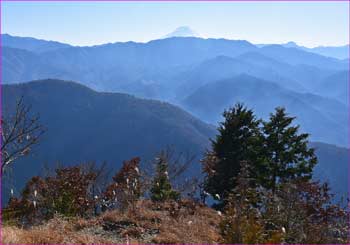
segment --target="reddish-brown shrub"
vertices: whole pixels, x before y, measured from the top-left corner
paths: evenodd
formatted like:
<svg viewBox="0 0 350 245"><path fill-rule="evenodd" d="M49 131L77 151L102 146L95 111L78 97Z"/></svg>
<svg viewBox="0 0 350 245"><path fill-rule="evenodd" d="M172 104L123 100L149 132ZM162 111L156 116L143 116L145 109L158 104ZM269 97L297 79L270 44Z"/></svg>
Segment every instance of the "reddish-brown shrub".
<svg viewBox="0 0 350 245"><path fill-rule="evenodd" d="M57 169L54 176L50 176L44 179L37 176L28 181L23 191L20 199L12 198L9 203L8 209L14 212L23 224L39 222L45 219L52 218L55 213L59 213L68 216L85 216L93 213L94 199L90 191L90 187L95 179L95 174L92 172L86 172L79 166Z"/></svg>
<svg viewBox="0 0 350 245"><path fill-rule="evenodd" d="M140 162L140 158L136 157L128 161L124 161L123 166L116 174L113 178L113 183L109 185L103 195L102 204L103 210L117 208L125 209L131 205L132 207L139 198L141 194L140 172L139 167Z"/></svg>

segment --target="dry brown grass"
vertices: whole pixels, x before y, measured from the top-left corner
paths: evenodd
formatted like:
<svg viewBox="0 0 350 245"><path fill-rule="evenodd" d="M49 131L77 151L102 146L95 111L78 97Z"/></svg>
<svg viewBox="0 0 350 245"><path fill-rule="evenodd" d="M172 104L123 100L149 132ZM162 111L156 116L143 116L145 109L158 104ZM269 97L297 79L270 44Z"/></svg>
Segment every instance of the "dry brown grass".
<svg viewBox="0 0 350 245"><path fill-rule="evenodd" d="M117 210L109 211L93 219L87 219L77 218L69 220L57 217L51 220L44 225L36 226L29 229L22 229L12 226L5 226L2 231L4 244L14 244L18 243L37 244L65 244L69 243L82 244L107 244L126 243L128 239L130 244L147 243L177 244L190 243L217 243L220 241L219 228L221 217L217 212L207 207L199 206L195 206L190 203L183 203L179 205L173 203L157 204L144 200L138 202L135 209L124 212Z"/></svg>
<svg viewBox="0 0 350 245"><path fill-rule="evenodd" d="M22 229L17 227L11 226L6 227L6 226L2 228L2 244L66 244L70 243L79 244L108 244L112 243L111 241L104 239L100 237L82 233L76 231L74 224L66 220L58 218L50 220L47 224L33 227L29 229Z"/></svg>
<svg viewBox="0 0 350 245"><path fill-rule="evenodd" d="M209 244L218 243L220 239L219 230L219 225L221 218L216 211L206 207L202 207L195 210L195 215L185 215L181 214L177 219L170 218L169 216L165 216L161 223L159 235L155 237L152 241L155 243L165 243L190 244L188 243L197 244Z"/></svg>
<svg viewBox="0 0 350 245"><path fill-rule="evenodd" d="M66 244L70 243L77 244L111 244L112 242L102 238L86 234L82 234L69 232L61 233L55 230L44 228L38 228L27 230L22 229L15 227L4 227L2 231L3 237L3 244Z"/></svg>
<svg viewBox="0 0 350 245"><path fill-rule="evenodd" d="M175 209L171 203L169 203L158 205L149 201L143 201L138 204L136 210L133 212L122 213L118 211L107 212L101 216L101 220L111 222L118 222L127 220L135 224L140 228L139 233L145 232L156 231L156 234L147 242L168 244L199 243L204 243L209 244L214 243L218 243L220 239L219 230L219 224L221 220L221 216L214 210L208 207L187 205L184 203ZM128 233L129 237L135 238L139 238L132 234Z"/></svg>

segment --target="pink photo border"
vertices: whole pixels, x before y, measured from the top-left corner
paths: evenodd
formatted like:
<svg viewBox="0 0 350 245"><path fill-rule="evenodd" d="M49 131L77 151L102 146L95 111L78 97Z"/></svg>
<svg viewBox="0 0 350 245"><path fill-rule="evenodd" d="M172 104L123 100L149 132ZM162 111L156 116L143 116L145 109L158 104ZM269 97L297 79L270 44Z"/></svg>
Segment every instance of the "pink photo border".
<svg viewBox="0 0 350 245"><path fill-rule="evenodd" d="M348 40L348 44L350 44L350 0L150 0L90 0L0 0L0 36L2 33L1 25L2 23L2 2L199 2L211 2L215 3L226 2L251 2L249 3L258 2L348 2L348 11L349 15L348 22L348 28L349 33ZM2 38L0 38L0 120L2 117ZM2 240L2 231L1 227L2 223L2 171L0 174L0 245ZM348 161L348 197L350 197L350 149L348 155L349 156ZM348 113L348 127L350 124L350 110ZM349 71L348 75L350 81L350 61L349 64ZM350 129L348 133L348 139L350 143ZM348 94L350 94L350 86L348 86ZM348 102L350 105L350 96L348 96ZM113 245L111 244L99 244L102 245ZM72 245L81 245L79 244L69 244ZM350 56L350 48L349 50L349 58ZM0 146L1 142L2 138L0 138ZM0 153L0 163L1 161L1 155ZM349 150L350 146L349 144L348 148ZM26 244L20 244L23 245L28 245ZM1 122L0 125L1 128Z"/></svg>

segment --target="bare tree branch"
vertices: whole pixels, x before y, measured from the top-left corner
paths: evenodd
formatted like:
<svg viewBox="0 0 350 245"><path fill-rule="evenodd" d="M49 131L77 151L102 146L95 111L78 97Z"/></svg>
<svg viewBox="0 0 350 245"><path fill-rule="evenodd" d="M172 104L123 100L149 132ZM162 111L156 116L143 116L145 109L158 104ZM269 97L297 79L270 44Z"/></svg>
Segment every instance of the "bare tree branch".
<svg viewBox="0 0 350 245"><path fill-rule="evenodd" d="M31 115L31 107L26 105L25 106L23 95L16 103L15 111L12 115L8 115L6 119L4 116L1 120L1 126L0 130L2 142L1 143L1 173L3 173L6 167L14 162L15 160L28 154L34 145L38 143L39 139L45 131L43 127L39 122L39 115Z"/></svg>

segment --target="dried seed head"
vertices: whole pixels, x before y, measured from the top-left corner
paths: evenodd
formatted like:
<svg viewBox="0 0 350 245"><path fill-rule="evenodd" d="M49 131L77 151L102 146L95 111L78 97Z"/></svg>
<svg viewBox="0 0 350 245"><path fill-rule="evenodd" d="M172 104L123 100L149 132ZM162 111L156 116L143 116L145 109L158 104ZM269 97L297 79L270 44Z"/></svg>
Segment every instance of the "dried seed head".
<svg viewBox="0 0 350 245"><path fill-rule="evenodd" d="M286 233L286 231L285 227L282 227L282 232L285 233Z"/></svg>

